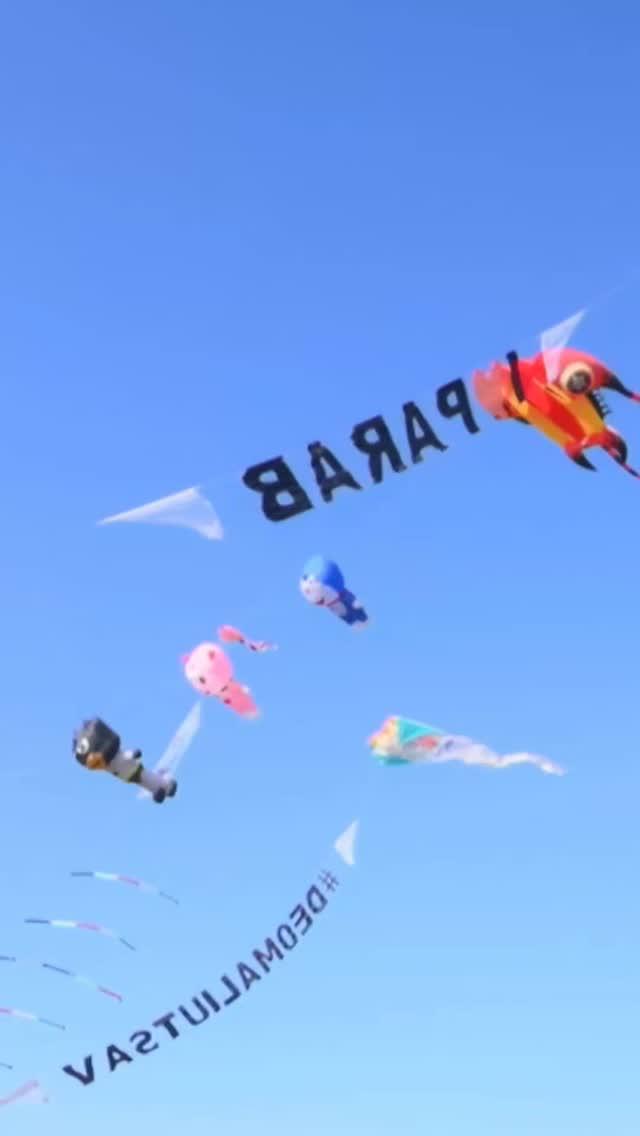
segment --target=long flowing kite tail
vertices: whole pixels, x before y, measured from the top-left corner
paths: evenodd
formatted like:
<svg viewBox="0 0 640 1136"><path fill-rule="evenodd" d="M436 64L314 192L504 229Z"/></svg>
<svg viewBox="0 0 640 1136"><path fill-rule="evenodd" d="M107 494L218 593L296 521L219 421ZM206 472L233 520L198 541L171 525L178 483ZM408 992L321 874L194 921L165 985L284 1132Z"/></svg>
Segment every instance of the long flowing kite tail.
<svg viewBox="0 0 640 1136"><path fill-rule="evenodd" d="M115 941L119 941L123 945L134 952L137 948L113 930L98 924L82 921L54 919L30 918L24 920L25 923L42 925L46 925L60 929L66 929L81 930L102 935Z"/></svg>
<svg viewBox="0 0 640 1136"><path fill-rule="evenodd" d="M524 753L516 753L503 756L500 760L500 766L505 768L511 766L527 764L535 767L545 774L549 775L562 776L566 774L566 770L562 767L546 758L534 754Z"/></svg>
<svg viewBox="0 0 640 1136"><path fill-rule="evenodd" d="M0 1007L0 1015L11 1017L19 1020L33 1022L43 1024L62 1031L66 1030L66 1026L29 1012L18 1009L6 1007Z"/></svg>
<svg viewBox="0 0 640 1136"><path fill-rule="evenodd" d="M120 883L133 887L144 893L158 896L177 905L179 902L176 898L161 890L158 886L136 878L116 873L106 872L94 870L90 871L74 871L69 874L73 877L93 878L102 881Z"/></svg>
<svg viewBox="0 0 640 1136"><path fill-rule="evenodd" d="M7 1106L18 1102L19 1101L29 1099L33 1100L37 1099L39 1103L48 1103L49 1098L45 1095L39 1082L34 1079L22 1085L8 1096L0 1098L0 1106Z"/></svg>
<svg viewBox="0 0 640 1136"><path fill-rule="evenodd" d="M172 896L167 893L161 891L157 894L162 898L175 905L179 905L179 900L175 897Z"/></svg>
<svg viewBox="0 0 640 1136"><path fill-rule="evenodd" d="M92 989L112 999L122 1002L123 996L107 988L93 980L68 969L46 962L41 962L40 966L44 969L61 974L75 981L79 984Z"/></svg>
<svg viewBox="0 0 640 1136"><path fill-rule="evenodd" d="M546 774L558 776L565 776L568 770L549 761L546 761L540 764L541 771Z"/></svg>
<svg viewBox="0 0 640 1136"><path fill-rule="evenodd" d="M98 986L97 988L99 992L108 997L121 1003L123 1002L123 995L120 994L102 986Z"/></svg>

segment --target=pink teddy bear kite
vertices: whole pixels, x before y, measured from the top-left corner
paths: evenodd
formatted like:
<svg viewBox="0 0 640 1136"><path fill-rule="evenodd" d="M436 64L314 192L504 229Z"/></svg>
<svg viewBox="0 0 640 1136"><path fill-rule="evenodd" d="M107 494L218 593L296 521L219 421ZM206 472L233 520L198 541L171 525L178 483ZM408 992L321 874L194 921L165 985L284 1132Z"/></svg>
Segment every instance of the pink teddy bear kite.
<svg viewBox="0 0 640 1136"><path fill-rule="evenodd" d="M259 711L248 688L238 683L233 677L233 669L230 660L220 647L210 642L205 642L196 647L190 654L182 656L185 675L190 684L202 695L216 697L231 709L244 718L253 719L259 716Z"/></svg>

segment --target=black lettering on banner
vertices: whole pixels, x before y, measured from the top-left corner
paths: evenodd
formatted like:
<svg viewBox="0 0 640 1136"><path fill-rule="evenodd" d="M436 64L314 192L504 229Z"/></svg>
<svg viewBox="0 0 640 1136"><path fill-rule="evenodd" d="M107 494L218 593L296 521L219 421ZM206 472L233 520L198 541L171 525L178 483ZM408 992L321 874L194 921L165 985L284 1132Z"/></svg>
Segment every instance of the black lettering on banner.
<svg viewBox="0 0 640 1136"><path fill-rule="evenodd" d="M192 1017L190 1011L186 1009L186 1007L182 1005L179 1006L179 1010L187 1021L192 1025L196 1026L203 1023L207 1019L209 1018L209 1011L205 1005L204 1006L198 997L193 997L192 1001L197 1011L199 1011L200 1016L196 1018Z"/></svg>
<svg viewBox="0 0 640 1136"><path fill-rule="evenodd" d="M222 982L231 993L231 997L225 1000L223 1004L226 1006L230 1005L241 996L241 992L229 978L227 975L223 975L221 979Z"/></svg>
<svg viewBox="0 0 640 1136"><path fill-rule="evenodd" d="M473 434L480 431L474 418L467 390L463 380L459 378L439 387L436 393L437 408L442 416L448 419L460 415L468 432Z"/></svg>
<svg viewBox="0 0 640 1136"><path fill-rule="evenodd" d="M261 966L265 973L269 973L270 969L268 963L274 960L276 957L281 960L283 955L276 943L270 938L265 939L265 951L257 949L253 951L253 955L256 960Z"/></svg>
<svg viewBox="0 0 640 1136"><path fill-rule="evenodd" d="M267 519L276 522L287 520L291 517L312 509L313 505L305 490L295 477L292 470L282 457L278 457L248 468L242 476L242 480L246 487L262 495L261 505L263 513ZM280 502L279 497L284 494L291 499L285 504ZM265 480L265 474L276 475Z"/></svg>
<svg viewBox="0 0 640 1136"><path fill-rule="evenodd" d="M403 410L406 432L413 463L417 464L423 460L422 451L429 447L444 452L448 447L442 443L416 403L412 401L403 404Z"/></svg>
<svg viewBox="0 0 640 1136"><path fill-rule="evenodd" d="M362 487L336 457L333 452L320 442L314 442L308 445L308 450L311 457L311 466L324 503L332 503L334 493L342 486L361 491Z"/></svg>
<svg viewBox="0 0 640 1136"><path fill-rule="evenodd" d="M174 1020L178 1013L191 1025L198 1025L209 1019L211 1010L218 1014L222 1007L207 990L203 989L198 996L192 996L188 1003L179 1005L177 1013L171 1012L156 1019L152 1024L154 1028L164 1028L171 1039L175 1039L181 1036ZM267 937L264 942L264 948L253 950L253 957L265 973L270 973L270 964L276 959L283 960L282 948L288 952L298 943L298 936L289 924L281 924L277 930L275 938ZM314 922L311 913L317 914L327 906L327 899L315 884L306 892L306 906L298 902L288 917L303 936ZM90 1055L84 1058L83 1068L76 1068L70 1064L63 1066L62 1071L83 1085L93 1084L95 1080L94 1057ZM151 1028L134 1031L129 1039L129 1044L134 1047L136 1053L145 1055L158 1049L160 1044L154 1040ZM133 1057L118 1045L112 1044L105 1048L106 1062L111 1073L121 1064L133 1062ZM246 991L263 976L252 966L242 961L236 964L237 971ZM240 997L242 992L226 974L221 977L221 982L230 993L223 1005L230 1005ZM331 888L338 882L328 873L324 873L318 878Z"/></svg>
<svg viewBox="0 0 640 1136"><path fill-rule="evenodd" d="M219 1004L211 995L207 990L201 991L202 997L212 1010L216 1013L220 1012L221 1008Z"/></svg>
<svg viewBox="0 0 640 1136"><path fill-rule="evenodd" d="M133 1058L124 1051L115 1045L109 1045L106 1050L106 1054L110 1072L113 1072L120 1063L131 1063Z"/></svg>
<svg viewBox="0 0 640 1136"><path fill-rule="evenodd" d="M371 479L376 483L380 483L383 478L383 456L386 456L394 472L398 473L407 470L384 418L379 415L358 424L353 428L351 439L356 448L368 456ZM374 439L367 439L366 435L370 431L375 431L378 436Z"/></svg>
<svg viewBox="0 0 640 1136"><path fill-rule="evenodd" d="M261 980L261 975L259 974L247 964L243 962L237 963L237 968L239 975L243 982L245 990L248 990L250 986L253 982Z"/></svg>
<svg viewBox="0 0 640 1136"><path fill-rule="evenodd" d="M304 935L312 924L312 920L311 918L302 904L298 903L289 916L293 923L294 927L300 927L301 922L304 920L304 924L301 930L301 934Z"/></svg>
<svg viewBox="0 0 640 1136"><path fill-rule="evenodd" d="M63 1072L77 1079L84 1085L88 1085L93 1083L95 1079L95 1074L93 1061L93 1057L90 1055L84 1058L84 1072L75 1069L72 1065L68 1064L63 1067Z"/></svg>
<svg viewBox="0 0 640 1136"><path fill-rule="evenodd" d="M284 924L279 927L277 931L277 938L281 945L287 950L292 949L297 943L297 937L293 931L288 925ZM284 941L283 932L287 932L293 941L288 944Z"/></svg>
<svg viewBox="0 0 640 1136"><path fill-rule="evenodd" d="M327 898L321 893L316 885L313 885L308 891L306 897L307 903L314 914L319 914L327 905ZM320 905L318 907L314 906L314 901Z"/></svg>
<svg viewBox="0 0 640 1136"><path fill-rule="evenodd" d="M151 1032L147 1030L140 1030L132 1034L129 1040L135 1047L137 1054L146 1055L159 1048L158 1042L153 1042Z"/></svg>
<svg viewBox="0 0 640 1136"><path fill-rule="evenodd" d="M172 1039L179 1037L179 1030L173 1025L172 1020L176 1015L173 1013L169 1013L154 1021L152 1025L156 1027L164 1026Z"/></svg>

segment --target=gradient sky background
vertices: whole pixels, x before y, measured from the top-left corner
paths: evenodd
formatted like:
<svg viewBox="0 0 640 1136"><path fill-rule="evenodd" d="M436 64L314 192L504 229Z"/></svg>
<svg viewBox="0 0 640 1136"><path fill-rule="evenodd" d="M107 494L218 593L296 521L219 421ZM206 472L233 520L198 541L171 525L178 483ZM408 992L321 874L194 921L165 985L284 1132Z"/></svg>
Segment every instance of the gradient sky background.
<svg viewBox="0 0 640 1136"><path fill-rule="evenodd" d="M639 153L638 11L626 4L360 2L23 2L4 9L1 21L0 373L2 377L3 821L1 951L74 967L127 995L121 1008L56 976L1 971L0 1001L66 1022L68 1034L0 1020L1 1088L39 1075L53 1103L12 1109L4 1125L12 1134L132 1132L283 1136L636 1136L639 990L637 581L639 486L600 454L597 475L577 470L540 436L478 414L478 436L434 413L436 387L515 348L532 352L536 333L626 280L628 287L592 310L578 344L603 355L630 385L638 386ZM143 806L116 780L86 776L71 759L70 736L79 719L97 711L154 762L193 700L177 658L226 621L281 644L276 656L237 655L237 666L266 712L259 723L244 723L214 704L184 765L179 797L165 807ZM305 444L321 437L368 486L365 464L348 442L355 422L384 411L402 447L401 404L414 397L451 448L414 469L278 527L263 520L255 498L228 474L284 451L317 502ZM102 1052L223 975L278 926L332 856L331 842L355 814L363 819L358 863L305 940L271 977L214 1021L109 1076ZM522 769L498 775L465 768L378 770L363 741L391 712L426 719L507 750L531 748L568 766L564 781ZM185 530L94 526L97 518L203 481L226 523L228 541L212 545ZM303 604L296 587L304 560L318 550L337 558L375 620L362 636ZM35 915L100 920L136 943L137 954L86 934L25 927L22 918ZM69 879L81 868L130 872L181 896L180 909L118 886ZM631 461L640 462L639 409L612 397L612 422L628 436ZM58 1070L94 1052L97 1084L80 1089Z"/></svg>

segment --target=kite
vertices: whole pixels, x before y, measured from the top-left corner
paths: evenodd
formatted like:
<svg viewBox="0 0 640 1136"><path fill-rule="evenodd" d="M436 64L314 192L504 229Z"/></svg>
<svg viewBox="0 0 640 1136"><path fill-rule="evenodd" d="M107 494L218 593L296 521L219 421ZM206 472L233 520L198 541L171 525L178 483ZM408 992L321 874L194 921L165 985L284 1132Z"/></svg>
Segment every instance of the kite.
<svg viewBox="0 0 640 1136"><path fill-rule="evenodd" d="M355 819L337 839L334 843L334 848L346 865L351 866L355 866L355 844L359 827L359 821Z"/></svg>
<svg viewBox="0 0 640 1136"><path fill-rule="evenodd" d="M362 605L351 592L346 589L343 573L336 563L317 554L309 560L304 568L300 584L300 589L305 599L314 606L325 607L354 629L360 629L367 625L369 618Z"/></svg>
<svg viewBox="0 0 640 1136"><path fill-rule="evenodd" d="M74 871L70 873L73 878L93 878L104 881L113 882L119 882L134 887L143 892L156 895L172 903L177 905L179 901L156 886L135 878L115 873L110 873L99 871Z"/></svg>
<svg viewBox="0 0 640 1136"><path fill-rule="evenodd" d="M341 885L341 881L332 870L325 869L315 873L311 885L298 892L296 902L280 908L268 929L263 927L261 934L255 936L243 957L235 950L232 956L233 963L226 967L214 984L193 983L191 997L183 997L175 1011L166 1012L167 998L163 995L163 1016L154 1015L149 1023L132 1032L128 1030L129 1040L119 1044L107 1044L97 1053L85 1054L79 1061L62 1064L62 1071L84 1089L112 1073L121 1063L140 1065L138 1055L145 1056L189 1034L193 1029L206 1031L205 1021L211 1022L241 999L255 997L249 993L287 963L283 961L301 944L308 939L308 933L328 906Z"/></svg>
<svg viewBox="0 0 640 1136"><path fill-rule="evenodd" d="M177 790L177 782L172 778L168 778L157 772L147 770L140 759L142 755L142 750L121 750L121 737L99 718L86 720L73 736L73 751L77 761L85 768L95 771L107 771L122 781L140 785L151 793L156 803L163 803L167 797L173 797Z"/></svg>
<svg viewBox="0 0 640 1136"><path fill-rule="evenodd" d="M222 540L224 535L222 524L211 503L200 491L197 486L185 490L119 514L108 517L98 522L100 526L122 522L180 526L192 529L208 540Z"/></svg>
<svg viewBox="0 0 640 1136"><path fill-rule="evenodd" d="M209 642L198 645L191 653L182 656L181 660L187 680L199 693L205 696L217 697L223 703L242 717L254 720L260 713L251 695L249 688L238 683L233 677L233 669L229 658L219 646Z"/></svg>
<svg viewBox="0 0 640 1136"><path fill-rule="evenodd" d="M277 645L264 641L255 641L248 638L240 631L233 627L228 625L224 625L218 629L218 637L221 642L228 644L241 644L254 653L264 653L270 651L277 650Z"/></svg>
<svg viewBox="0 0 640 1136"><path fill-rule="evenodd" d="M89 987L106 996L119 1002L124 1001L121 995L105 987L94 981L68 969L46 962L36 962L31 964L38 967L57 973L70 978L82 985ZM24 960L20 960L13 956L0 955L0 962L8 962L20 965L24 964Z"/></svg>
<svg viewBox="0 0 640 1136"><path fill-rule="evenodd" d="M18 1019L39 1023L60 1030L66 1030L66 1026L60 1024L26 1011L10 1008L0 1007L0 1014Z"/></svg>
<svg viewBox="0 0 640 1136"><path fill-rule="evenodd" d="M155 775L173 779L177 769L188 750L201 725L201 706L197 701L182 722L153 771ZM150 799L152 794L142 787L138 795L138 799Z"/></svg>
<svg viewBox="0 0 640 1136"><path fill-rule="evenodd" d="M7 1069L5 1070L13 1071L13 1066L4 1062L0 1062L0 1068Z"/></svg>
<svg viewBox="0 0 640 1136"><path fill-rule="evenodd" d="M476 396L483 408L497 420L511 419L534 427L563 450L567 456L582 468L593 471L594 467L584 452L591 447L599 447L636 479L640 474L627 463L627 445L619 433L604 423L609 411L601 393L604 388L640 403L640 396L625 387L617 376L602 362L585 352L567 348L566 344L585 313L579 313L541 335L539 355L521 361L515 351L507 354L507 364L494 362L487 372L475 371L472 380Z"/></svg>
<svg viewBox="0 0 640 1136"><path fill-rule="evenodd" d="M40 925L46 925L58 928L83 930L93 932L117 941L130 950L135 951L135 947L116 932L98 924L81 921L76 921L56 919L38 918L29 918L24 920L25 924Z"/></svg>
<svg viewBox="0 0 640 1136"><path fill-rule="evenodd" d="M404 765L412 763L429 763L434 764L452 761L459 761L467 765L479 765L498 769L525 764L533 765L546 774L562 775L564 770L549 760L530 753L497 754L487 747L463 736L449 735L435 727L398 716L393 716L386 719L380 729L369 738L368 745L383 765Z"/></svg>

